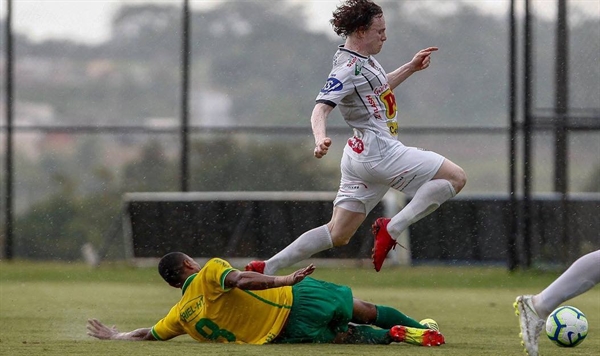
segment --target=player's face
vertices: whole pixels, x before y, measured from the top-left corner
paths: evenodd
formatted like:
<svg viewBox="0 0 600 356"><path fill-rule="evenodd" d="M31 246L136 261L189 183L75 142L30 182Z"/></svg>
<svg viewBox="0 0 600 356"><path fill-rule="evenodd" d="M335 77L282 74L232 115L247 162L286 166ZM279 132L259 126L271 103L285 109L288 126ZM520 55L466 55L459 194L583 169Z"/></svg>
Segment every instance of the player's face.
<svg viewBox="0 0 600 356"><path fill-rule="evenodd" d="M387 39L385 31L386 29L384 16L382 15L374 18L372 24L369 29L364 32L363 40L366 48L370 55L378 54L381 50L384 42Z"/></svg>

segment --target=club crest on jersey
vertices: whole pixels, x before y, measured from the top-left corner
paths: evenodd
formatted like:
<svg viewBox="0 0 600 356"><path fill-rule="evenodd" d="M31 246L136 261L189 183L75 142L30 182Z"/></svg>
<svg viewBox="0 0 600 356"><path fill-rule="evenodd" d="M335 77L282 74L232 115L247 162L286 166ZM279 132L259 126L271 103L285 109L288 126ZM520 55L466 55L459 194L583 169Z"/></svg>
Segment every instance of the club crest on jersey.
<svg viewBox="0 0 600 356"><path fill-rule="evenodd" d="M338 79L331 77L329 77L326 82L326 83L320 92L323 93L328 93L334 91L338 91L342 90L343 86L343 85Z"/></svg>
<svg viewBox="0 0 600 356"><path fill-rule="evenodd" d="M364 144L362 140L356 137L351 137L353 138L348 139L348 144L354 152L358 153L359 154L363 152L364 150Z"/></svg>

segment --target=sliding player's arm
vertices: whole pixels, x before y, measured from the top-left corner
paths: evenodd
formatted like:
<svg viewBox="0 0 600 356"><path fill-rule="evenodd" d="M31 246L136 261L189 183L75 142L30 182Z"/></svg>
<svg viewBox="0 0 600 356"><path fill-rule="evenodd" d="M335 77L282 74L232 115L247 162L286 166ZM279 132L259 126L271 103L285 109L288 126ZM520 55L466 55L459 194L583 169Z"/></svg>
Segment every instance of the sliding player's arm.
<svg viewBox="0 0 600 356"><path fill-rule="evenodd" d="M142 328L127 332L120 332L116 329L116 325L110 328L105 325L96 319L88 319L87 334L93 337L103 340L118 340L141 341L156 341L151 332L151 328Z"/></svg>
<svg viewBox="0 0 600 356"><path fill-rule="evenodd" d="M311 264L310 265L298 270L293 273L286 276L271 276L249 271L243 271L233 270L227 274L224 283L224 288L238 288L248 290L261 290L286 286L291 286L303 280L307 276L313 273L315 269L315 265Z"/></svg>

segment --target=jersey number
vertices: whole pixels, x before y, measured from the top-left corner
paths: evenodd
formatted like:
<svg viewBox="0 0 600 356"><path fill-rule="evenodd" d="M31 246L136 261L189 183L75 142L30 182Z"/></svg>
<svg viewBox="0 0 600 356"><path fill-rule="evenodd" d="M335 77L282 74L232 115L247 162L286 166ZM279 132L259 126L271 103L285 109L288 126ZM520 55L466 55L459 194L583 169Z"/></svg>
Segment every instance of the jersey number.
<svg viewBox="0 0 600 356"><path fill-rule="evenodd" d="M220 336L230 342L236 341L236 337L233 333L229 331L224 329L220 329L218 325L209 319L204 318L200 320L195 324L195 328L198 333L207 339L214 341L216 341Z"/></svg>

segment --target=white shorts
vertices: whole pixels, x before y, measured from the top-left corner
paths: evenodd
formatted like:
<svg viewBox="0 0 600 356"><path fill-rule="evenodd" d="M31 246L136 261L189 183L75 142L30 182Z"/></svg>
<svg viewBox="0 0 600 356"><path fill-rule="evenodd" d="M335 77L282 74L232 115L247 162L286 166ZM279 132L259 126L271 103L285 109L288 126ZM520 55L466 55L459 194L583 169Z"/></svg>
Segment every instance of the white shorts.
<svg viewBox="0 0 600 356"><path fill-rule="evenodd" d="M445 158L437 153L416 148L400 145L382 160L367 162L359 162L355 160L348 154L344 153L341 162L341 177L340 186L334 204L352 211L368 213L378 204L389 189L393 188L410 196L414 195L418 188L433 178L441 166ZM360 210L355 203L350 203L360 201L364 206L365 211Z"/></svg>

